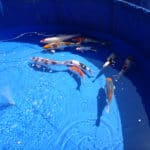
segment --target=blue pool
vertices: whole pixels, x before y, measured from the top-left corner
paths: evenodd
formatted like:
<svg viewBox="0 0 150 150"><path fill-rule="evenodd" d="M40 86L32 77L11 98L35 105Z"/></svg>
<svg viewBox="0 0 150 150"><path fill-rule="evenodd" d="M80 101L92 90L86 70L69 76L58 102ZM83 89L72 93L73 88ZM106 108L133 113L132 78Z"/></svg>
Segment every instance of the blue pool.
<svg viewBox="0 0 150 150"><path fill-rule="evenodd" d="M115 90L112 102L110 106L110 112L106 113L106 105L105 82L106 77L111 77L111 78L119 72L119 63L123 63L118 56L118 65L115 67L109 67L102 71L102 66L107 57L115 47L111 45L101 46L98 44L94 44L94 45L98 52L89 51L83 52L85 53L75 51L74 47L69 47L64 50L57 51L53 54L43 52L42 44L39 43L40 40L48 35L54 35L50 31L44 32L33 31L28 33L21 34L16 30L16 37L10 31L7 39L5 36L0 43L0 61L1 65L0 70L0 112L1 116L0 127L0 145L1 149L74 149L99 149L106 150L113 149L123 150L125 144L129 144L138 149L139 146L146 149L150 147L148 140L150 137L150 130L147 116L145 112L141 97L137 91L138 87L126 76L122 76L117 83L114 80ZM53 66L51 71L35 68L30 65L31 59L33 56L46 58L63 61L73 59L78 60L91 68L93 72L92 76L86 75L83 80L76 76L73 76L66 67ZM117 45L130 48L122 42L114 38L112 38L113 43L117 42ZM40 26L39 31L45 30L46 29ZM15 104L9 107L8 103ZM141 144L136 146L138 140Z"/></svg>
<svg viewBox="0 0 150 150"><path fill-rule="evenodd" d="M45 0L41 1L35 0L14 0L13 2L8 0L0 0L0 119L0 150L24 149L27 150L127 150L150 150L150 108L149 95L150 55L149 51L150 47L149 41L150 37L150 19L149 3L144 3L144 1L136 0L133 5L132 0L104 0L98 1L86 0L74 0L70 1L66 0ZM57 36L60 35L75 35L79 37L85 37L99 42L90 42L73 45L61 50L58 48L54 54L43 49L44 44L39 42L44 38ZM51 65L47 68L35 65L31 59L37 57L61 62L68 60L76 60L89 67L93 73L82 72L84 77L74 72L66 65ZM109 114L107 111L107 104L108 94L106 88L106 79L112 78L114 92L111 100ZM125 60L130 56L134 59L131 68L116 81L116 76L121 70ZM116 56L116 63L105 68L103 66L107 59L113 52ZM75 50L78 46L87 47L93 47L89 51L79 51ZM72 42L70 38L67 42Z"/></svg>

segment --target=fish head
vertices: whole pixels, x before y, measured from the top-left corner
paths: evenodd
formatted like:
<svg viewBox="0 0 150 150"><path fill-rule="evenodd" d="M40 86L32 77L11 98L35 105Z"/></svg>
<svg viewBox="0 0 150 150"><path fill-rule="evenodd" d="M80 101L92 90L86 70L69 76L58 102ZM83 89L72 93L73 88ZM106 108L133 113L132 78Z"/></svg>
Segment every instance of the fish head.
<svg viewBox="0 0 150 150"><path fill-rule="evenodd" d="M112 78L108 77L107 76L106 81L111 82L112 80Z"/></svg>

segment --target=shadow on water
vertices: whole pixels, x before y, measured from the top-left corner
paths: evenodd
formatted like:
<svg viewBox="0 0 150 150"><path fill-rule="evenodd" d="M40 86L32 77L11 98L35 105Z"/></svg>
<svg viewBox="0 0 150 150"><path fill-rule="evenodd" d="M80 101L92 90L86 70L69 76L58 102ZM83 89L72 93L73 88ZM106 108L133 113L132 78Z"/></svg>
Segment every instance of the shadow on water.
<svg viewBox="0 0 150 150"><path fill-rule="evenodd" d="M37 67L36 65L32 63L28 63L29 67L30 67L36 71L44 72L51 73L52 71L52 69L44 66Z"/></svg>
<svg viewBox="0 0 150 150"><path fill-rule="evenodd" d="M101 125L100 124L100 119L102 115L102 113L104 109L107 104L106 101L106 97L105 90L102 88L100 88L97 96L97 118L95 124L97 126Z"/></svg>
<svg viewBox="0 0 150 150"><path fill-rule="evenodd" d="M81 83L81 79L78 75L74 74L69 70L67 72L72 76L77 83L77 85L76 89L80 91Z"/></svg>
<svg viewBox="0 0 150 150"><path fill-rule="evenodd" d="M140 127L140 122L137 120L145 114L137 114L138 111L141 112L141 110L136 108L137 104L140 103L134 104L136 97L132 94L132 90L130 90L130 88L131 84L135 89L137 93L139 98L142 100L143 104L147 103L148 114L147 112L149 118L150 110L149 105L150 103L147 99L148 88L149 84L145 82L146 80L142 80L143 76L146 79L148 79L149 78L147 73L146 71L146 75L142 70L140 64L139 64L135 67L133 66L131 70L130 68L129 72L127 72L117 81L119 82L114 82L116 88L115 91L115 96L118 107L119 112L121 120L122 129L124 144L124 148L125 150L132 149L140 149L149 150L150 145L148 142L147 136L144 130L144 127L146 130L147 124L143 121L145 124L143 128ZM130 138L133 134L137 135L135 134L138 133L138 136L135 136L135 138ZM142 140L145 142L142 142L141 136L145 137L145 140ZM122 77L124 77L128 79L123 79ZM128 98L129 100L129 101L127 100ZM137 142L138 144L138 145L136 144ZM148 119L148 120L149 121L150 119ZM145 134L144 136L142 135ZM128 110L128 114L127 112Z"/></svg>
<svg viewBox="0 0 150 150"><path fill-rule="evenodd" d="M7 104L0 104L0 111L1 111L10 107L11 106L13 105Z"/></svg>
<svg viewBox="0 0 150 150"><path fill-rule="evenodd" d="M38 67L32 63L28 63L29 67L33 68L35 71L45 72L50 73L54 73L65 72L69 74L69 75L73 77L77 84L77 85L76 89L80 91L81 83L81 79L77 74L73 74L69 69L63 70L56 70L43 66Z"/></svg>
<svg viewBox="0 0 150 150"><path fill-rule="evenodd" d="M104 74L106 77L113 77L114 74L113 74L111 69L108 67L104 68L102 68L99 72L95 78L92 82L94 82Z"/></svg>

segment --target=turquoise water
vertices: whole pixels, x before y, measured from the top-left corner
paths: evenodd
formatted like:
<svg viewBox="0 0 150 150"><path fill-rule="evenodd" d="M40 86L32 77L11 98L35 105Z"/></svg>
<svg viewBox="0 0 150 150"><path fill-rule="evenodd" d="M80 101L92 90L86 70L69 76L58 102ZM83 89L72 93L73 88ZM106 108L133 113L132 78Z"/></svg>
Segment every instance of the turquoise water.
<svg viewBox="0 0 150 150"><path fill-rule="evenodd" d="M132 145L136 141L130 140L132 133L141 133L134 138L136 139L145 140L149 135L149 130L147 118L142 104L140 96L137 92L135 87L130 80L124 77L117 83L114 82L116 88L110 108L110 112L106 114L106 96L104 88L106 77L112 77L119 72L113 68L109 67L99 76L95 82L92 82L101 71L101 67L105 60L108 52L101 52L101 48L97 48L102 54L92 54L95 52L85 53L78 53L73 50L73 48L69 48L65 51L60 51L53 54L51 53L42 53L43 49L38 41L41 37L38 40L35 34L31 38L36 40L32 43L27 36L24 42L18 39L18 41L13 40L2 42L0 42L0 117L0 149L52 149L56 150L63 149L72 150L77 149L86 150L84 149L95 150L120 150L124 149L124 142L129 140ZM57 60L66 60L75 59L85 64L93 70L93 76L91 77L87 75L82 79L74 75L65 67L53 67L51 72L50 70L45 71L31 67L30 60L33 56L42 57ZM13 106L8 106L8 102L14 104ZM100 56L96 60L96 55ZM121 118L122 115L125 118ZM126 121L126 124L122 124Z"/></svg>

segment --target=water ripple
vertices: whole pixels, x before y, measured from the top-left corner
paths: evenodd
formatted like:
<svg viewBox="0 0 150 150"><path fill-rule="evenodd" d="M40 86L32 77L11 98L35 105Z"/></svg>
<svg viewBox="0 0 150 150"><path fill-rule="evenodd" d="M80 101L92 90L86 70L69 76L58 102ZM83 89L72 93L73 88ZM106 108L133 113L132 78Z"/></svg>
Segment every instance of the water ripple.
<svg viewBox="0 0 150 150"><path fill-rule="evenodd" d="M93 125L93 120L81 120L79 121L75 121L65 126L65 127L61 132L59 135L55 144L61 146L61 150L64 150L72 146L72 148L77 149L99 149L98 147L102 147L100 149L105 149L106 146L110 148L114 145L121 141L114 141L113 133L113 129L106 121L102 120L101 126L97 129L96 133L94 134L95 127Z"/></svg>

